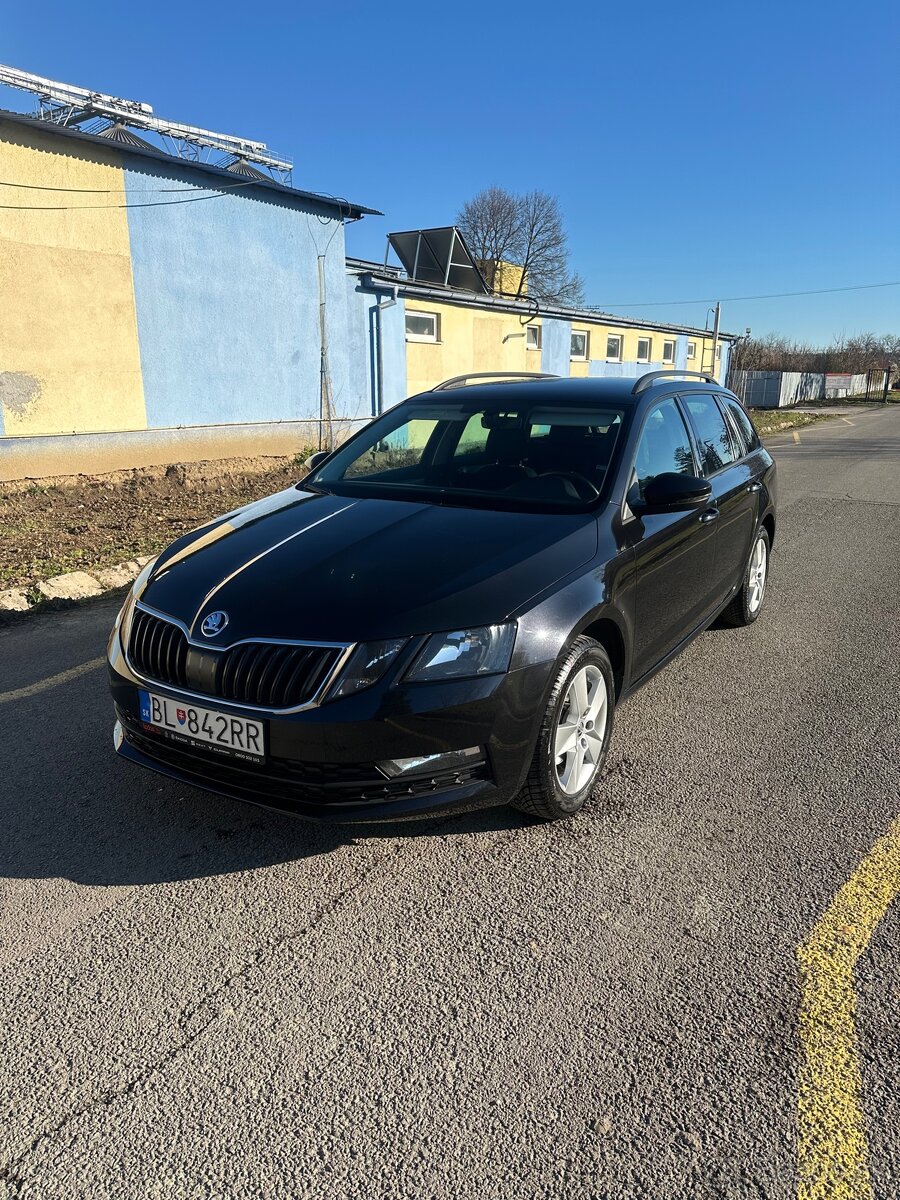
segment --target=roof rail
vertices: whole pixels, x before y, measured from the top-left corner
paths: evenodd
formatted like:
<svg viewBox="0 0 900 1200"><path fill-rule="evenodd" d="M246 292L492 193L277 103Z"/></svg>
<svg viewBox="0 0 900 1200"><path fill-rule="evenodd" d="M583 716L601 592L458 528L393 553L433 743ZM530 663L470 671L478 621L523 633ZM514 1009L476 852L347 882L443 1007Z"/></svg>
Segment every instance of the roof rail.
<svg viewBox="0 0 900 1200"><path fill-rule="evenodd" d="M637 395L651 385L658 379L670 377L686 377L699 379L712 384L718 384L718 380L709 375L698 372L683 370L658 370L645 373L637 379L632 389L632 394Z"/></svg>
<svg viewBox="0 0 900 1200"><path fill-rule="evenodd" d="M500 371L496 372L478 372L459 375L448 379L438 384L430 390L437 391L453 390L467 385L470 380L493 380L497 382L511 382L525 380L550 379L560 379L559 375L539 372L509 372Z"/></svg>

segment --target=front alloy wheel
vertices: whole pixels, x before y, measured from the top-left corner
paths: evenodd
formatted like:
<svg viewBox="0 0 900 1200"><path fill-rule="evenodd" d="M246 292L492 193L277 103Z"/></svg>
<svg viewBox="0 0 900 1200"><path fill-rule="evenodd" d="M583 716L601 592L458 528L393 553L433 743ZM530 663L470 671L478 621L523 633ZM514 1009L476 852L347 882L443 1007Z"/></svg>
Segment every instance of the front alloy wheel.
<svg viewBox="0 0 900 1200"><path fill-rule="evenodd" d="M554 820L570 816L581 809L595 785L605 758L612 730L615 692L612 668L606 652L597 641L580 636L573 644L558 672L540 730L530 771L522 791L513 802L521 810L546 820Z"/></svg>
<svg viewBox="0 0 900 1200"><path fill-rule="evenodd" d="M555 769L557 780L562 791L569 795L577 794L591 781L603 756L608 704L606 684L600 669L591 663L579 668L568 684L555 734L554 745Z"/></svg>
<svg viewBox="0 0 900 1200"><path fill-rule="evenodd" d="M759 615L762 609L766 591L770 553L769 535L765 527L761 526L757 530L740 588L722 615L724 623L734 626L744 626L753 623Z"/></svg>

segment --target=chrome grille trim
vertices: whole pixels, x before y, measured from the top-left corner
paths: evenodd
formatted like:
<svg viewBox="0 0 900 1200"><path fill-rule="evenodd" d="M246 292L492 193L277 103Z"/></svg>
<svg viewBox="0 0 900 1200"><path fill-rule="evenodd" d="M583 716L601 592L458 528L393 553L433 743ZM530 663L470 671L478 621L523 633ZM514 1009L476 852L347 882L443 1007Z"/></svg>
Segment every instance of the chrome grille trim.
<svg viewBox="0 0 900 1200"><path fill-rule="evenodd" d="M356 644L305 640L250 637L219 647L191 638L187 625L175 618L137 600L128 625L127 640L123 639L123 651L126 663L135 678L148 687L159 688L194 700L203 705L223 706L273 715L297 713L318 706L323 696L342 671ZM309 697L299 704L284 706L257 704L234 698L240 676L248 687L256 666L265 657L256 687L260 687L271 670L272 698L277 698L276 683L285 698L306 669L307 677L303 686L310 691ZM191 645L207 653L228 655L223 676L226 688L216 679L216 692L197 692L187 687L185 673L188 652ZM276 652L268 656L259 652L266 646L332 652L318 661ZM157 664L164 663L170 679L157 678L148 670L154 666L154 659ZM137 666L133 652L133 638L143 638L138 657L144 670ZM146 614L153 622L142 622L139 614ZM284 678L278 678L291 663L292 667ZM232 697L223 696L224 689L232 692ZM272 671L275 660L279 664L277 670Z"/></svg>

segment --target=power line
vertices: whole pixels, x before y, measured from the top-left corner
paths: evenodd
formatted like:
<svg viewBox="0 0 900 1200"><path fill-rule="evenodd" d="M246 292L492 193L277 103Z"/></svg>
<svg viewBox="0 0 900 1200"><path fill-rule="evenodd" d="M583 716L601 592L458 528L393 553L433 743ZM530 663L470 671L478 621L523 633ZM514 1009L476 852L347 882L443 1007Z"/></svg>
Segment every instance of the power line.
<svg viewBox="0 0 900 1200"><path fill-rule="evenodd" d="M29 206L21 205L0 205L0 209L5 210L30 211L87 211L125 209L162 206L171 206L221 198L226 194L217 192L212 194L184 198L176 200L98 205L59 205L53 206L33 205Z"/></svg>
<svg viewBox="0 0 900 1200"><path fill-rule="evenodd" d="M900 280L878 283L806 290L732 297L718 297L722 303L789 297L803 296L900 286ZM593 310L602 312L607 308L643 308L657 306L668 306L706 304L714 303L715 299L699 299L666 301L618 303L605 306L588 306Z"/></svg>
<svg viewBox="0 0 900 1200"><path fill-rule="evenodd" d="M116 188L87 188L63 187L4 181L0 181L0 187L7 187L23 189L56 192L87 194L110 194L140 192L184 192L209 191L221 191L250 186L261 181L256 179L249 179L229 184L223 184L205 188L191 187L173 187L139 188L126 187Z"/></svg>

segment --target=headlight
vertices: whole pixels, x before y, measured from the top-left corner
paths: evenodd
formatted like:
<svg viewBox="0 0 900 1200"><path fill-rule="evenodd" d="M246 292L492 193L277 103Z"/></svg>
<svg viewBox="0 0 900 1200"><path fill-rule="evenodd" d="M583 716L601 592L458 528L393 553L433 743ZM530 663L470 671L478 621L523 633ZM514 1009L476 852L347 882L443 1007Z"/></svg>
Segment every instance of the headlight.
<svg viewBox="0 0 900 1200"><path fill-rule="evenodd" d="M349 658L336 683L328 693L327 699L334 699L351 695L376 683L384 674L408 640L407 638L399 638L359 644Z"/></svg>
<svg viewBox="0 0 900 1200"><path fill-rule="evenodd" d="M503 673L509 668L516 628L514 624L504 624L432 635L404 678L411 681L424 682L463 678L481 675Z"/></svg>

